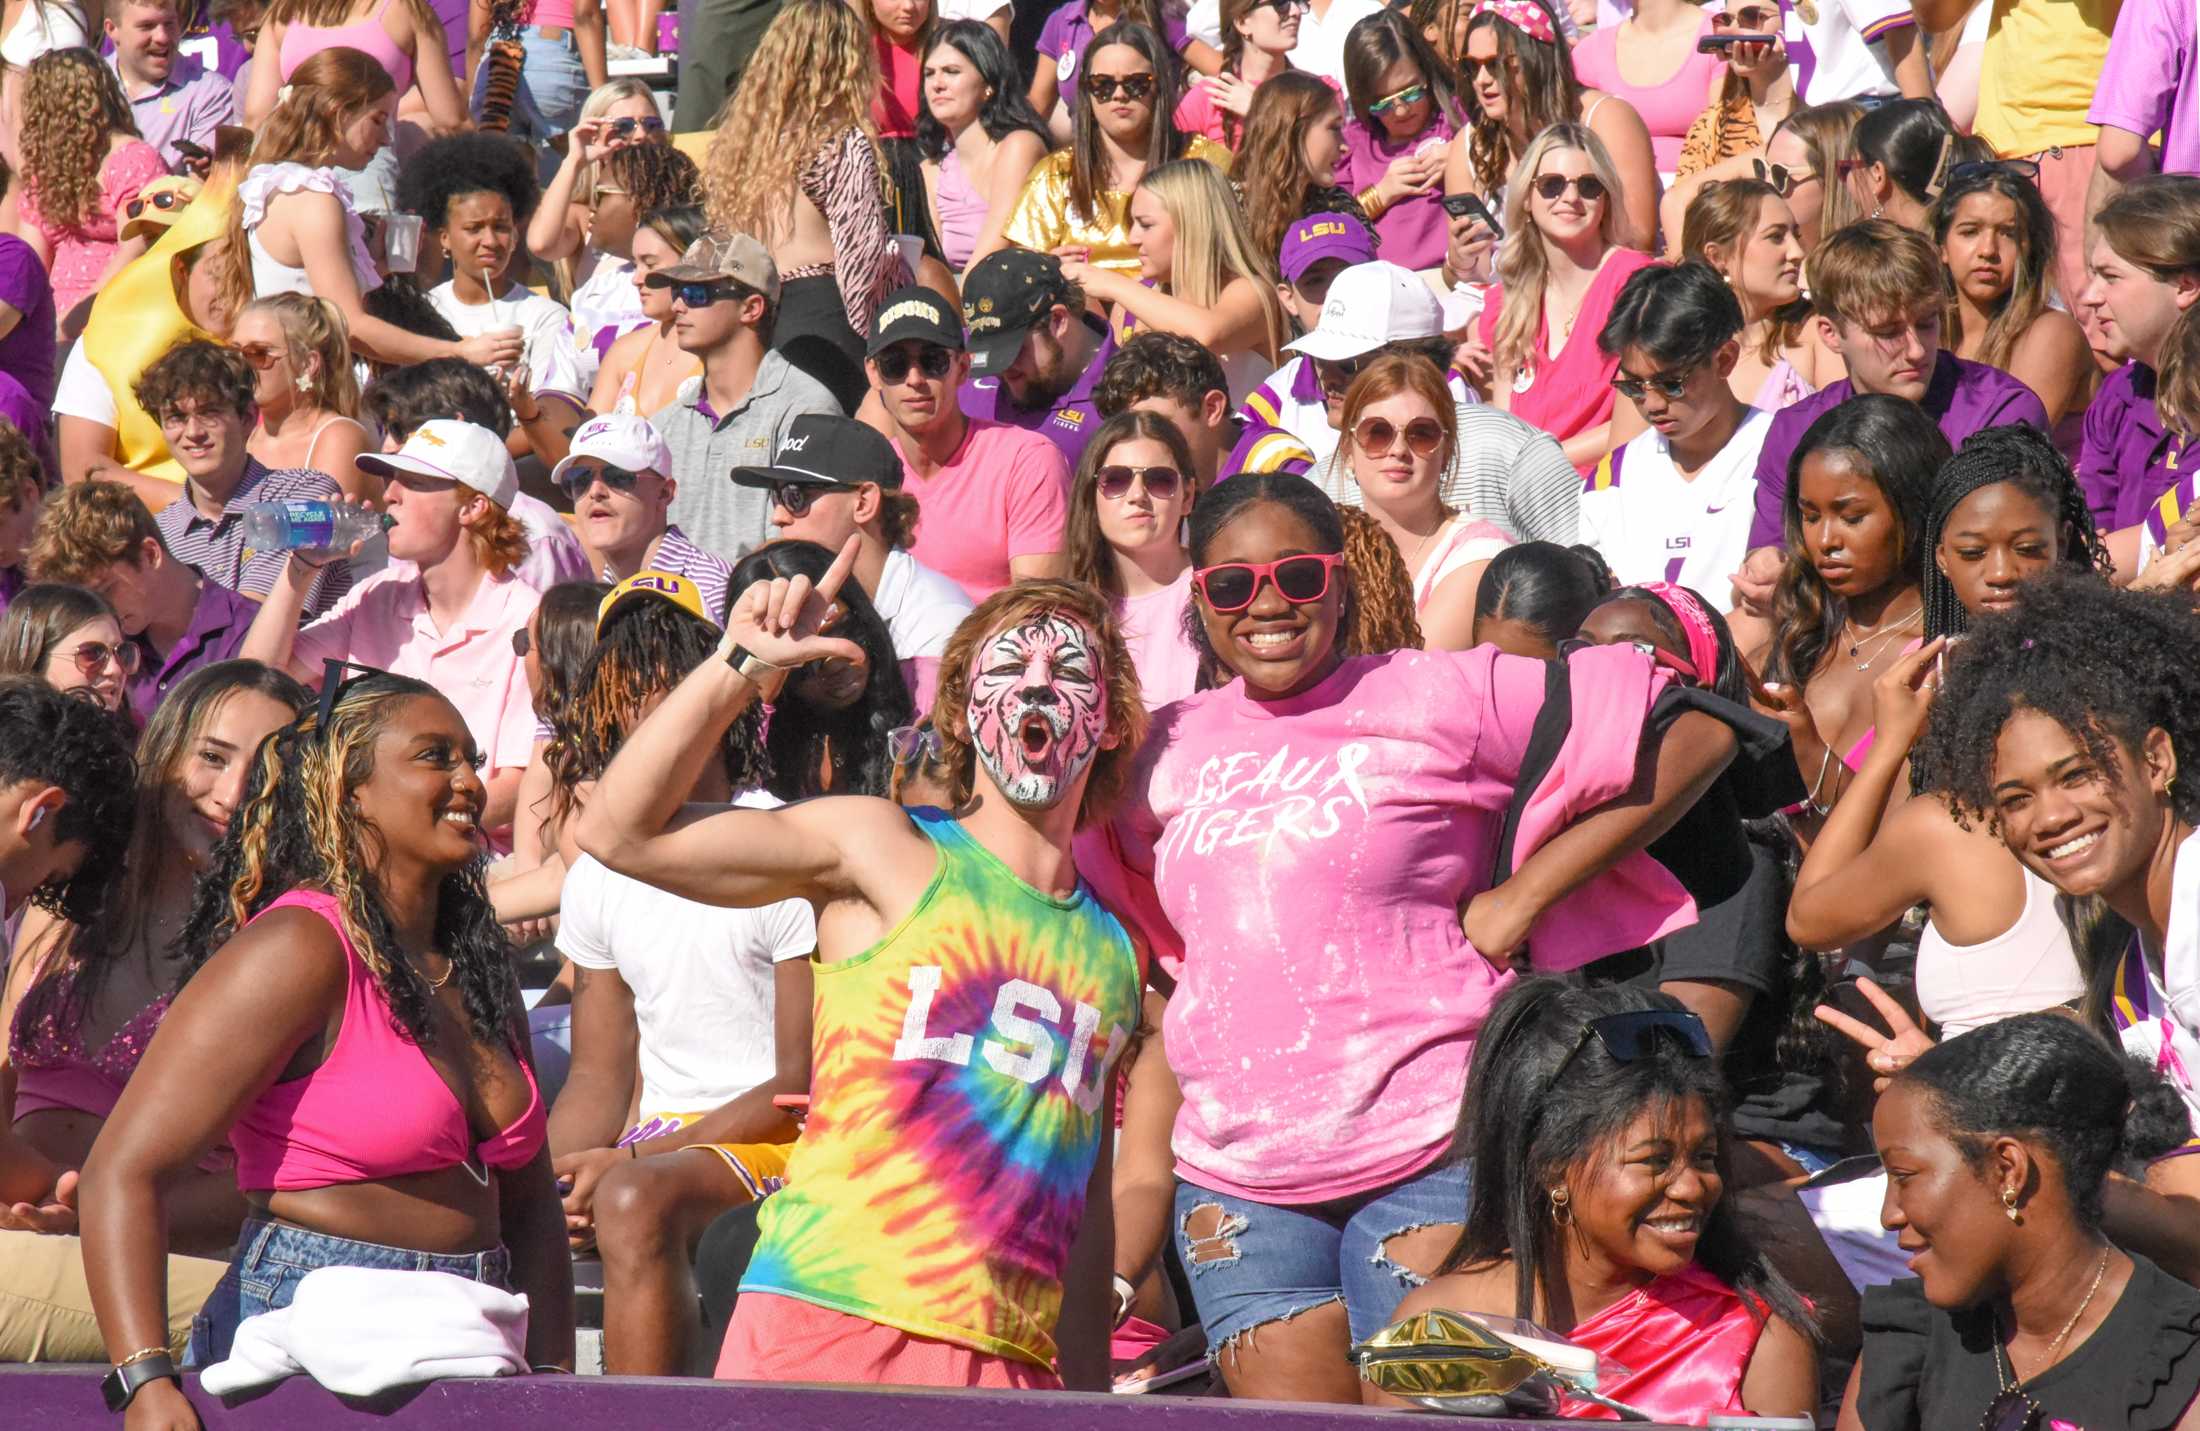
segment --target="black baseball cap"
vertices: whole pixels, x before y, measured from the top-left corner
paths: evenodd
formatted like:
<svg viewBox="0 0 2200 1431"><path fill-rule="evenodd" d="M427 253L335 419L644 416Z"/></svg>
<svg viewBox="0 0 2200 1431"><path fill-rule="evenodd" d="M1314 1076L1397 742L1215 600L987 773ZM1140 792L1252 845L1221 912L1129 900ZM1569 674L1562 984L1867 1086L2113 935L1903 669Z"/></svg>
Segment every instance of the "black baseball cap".
<svg viewBox="0 0 2200 1431"><path fill-rule="evenodd" d="M886 438L867 425L836 415L802 414L791 419L769 467L735 467L729 476L736 485L766 489L779 484L795 484L826 488L853 488L868 481L888 490L899 490L905 473L900 459Z"/></svg>
<svg viewBox="0 0 2200 1431"><path fill-rule="evenodd" d="M961 317L944 297L928 287L914 285L898 290L883 301L872 317L872 335L866 347L866 357L874 356L897 343L913 340L960 352L965 346Z"/></svg>
<svg viewBox="0 0 2200 1431"><path fill-rule="evenodd" d="M1043 321L1054 305L1066 301L1069 287L1057 256L1011 246L988 255L974 266L963 284L963 312L973 375L998 375L1013 363L1026 335Z"/></svg>

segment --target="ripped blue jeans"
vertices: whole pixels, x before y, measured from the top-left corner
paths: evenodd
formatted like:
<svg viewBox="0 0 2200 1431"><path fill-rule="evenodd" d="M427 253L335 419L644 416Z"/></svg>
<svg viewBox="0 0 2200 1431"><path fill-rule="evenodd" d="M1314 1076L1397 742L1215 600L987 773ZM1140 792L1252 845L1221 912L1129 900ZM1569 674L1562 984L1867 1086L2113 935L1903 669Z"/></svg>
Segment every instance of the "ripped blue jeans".
<svg viewBox="0 0 2200 1431"><path fill-rule="evenodd" d="M1445 1163L1386 1188L1327 1203L1303 1205L1265 1204L1178 1181L1175 1200L1175 1234L1213 1360L1230 1343L1265 1324L1289 1319L1320 1306L1343 1300L1355 1343L1383 1328L1406 1293L1425 1279L1389 1258L1384 1244L1402 1233L1438 1225L1458 1230L1467 1209L1469 1173L1464 1164Z"/></svg>

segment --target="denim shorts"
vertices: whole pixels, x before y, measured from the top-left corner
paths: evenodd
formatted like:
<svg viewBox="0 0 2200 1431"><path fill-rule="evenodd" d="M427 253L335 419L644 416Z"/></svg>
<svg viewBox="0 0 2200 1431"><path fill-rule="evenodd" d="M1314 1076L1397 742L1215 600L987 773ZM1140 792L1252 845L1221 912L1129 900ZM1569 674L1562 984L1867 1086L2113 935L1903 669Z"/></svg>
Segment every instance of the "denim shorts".
<svg viewBox="0 0 2200 1431"><path fill-rule="evenodd" d="M244 1223L233 1260L193 1322L187 1365L201 1369L227 1359L237 1326L246 1318L290 1305L300 1282L309 1271L328 1266L446 1272L510 1291L509 1253L502 1247L474 1254L436 1254L321 1234L287 1224L252 1217Z"/></svg>
<svg viewBox="0 0 2200 1431"><path fill-rule="evenodd" d="M1470 1178L1464 1163L1444 1163L1387 1188L1328 1203L1304 1205L1266 1204L1178 1181L1175 1202L1175 1236L1213 1359L1226 1345L1260 1327L1341 1300L1346 1306L1352 1339L1359 1341L1384 1327L1407 1292L1426 1279L1388 1258L1383 1245L1398 1234L1432 1226L1464 1223ZM1198 1209L1221 1208L1220 1230L1195 1240L1186 1229Z"/></svg>
<svg viewBox="0 0 2200 1431"><path fill-rule="evenodd" d="M567 132L577 121L590 87L572 35L555 40L545 38L528 26L519 39L524 55L519 84L512 105L508 133L538 149L538 170L554 174L561 157L547 146L549 141ZM476 70L470 109L473 118L480 119L486 92L487 56Z"/></svg>

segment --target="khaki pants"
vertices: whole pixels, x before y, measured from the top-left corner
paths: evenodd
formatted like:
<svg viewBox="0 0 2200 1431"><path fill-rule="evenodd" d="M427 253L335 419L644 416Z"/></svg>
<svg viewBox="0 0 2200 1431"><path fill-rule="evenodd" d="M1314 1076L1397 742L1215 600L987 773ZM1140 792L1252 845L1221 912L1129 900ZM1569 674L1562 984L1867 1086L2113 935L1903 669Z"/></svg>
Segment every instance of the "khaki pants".
<svg viewBox="0 0 2200 1431"><path fill-rule="evenodd" d="M110 1358L94 1316L78 1237L0 1230L0 1363L39 1362L107 1362ZM227 1268L226 1261L171 1255L167 1260L169 1347L180 1363L188 1343L192 1319Z"/></svg>

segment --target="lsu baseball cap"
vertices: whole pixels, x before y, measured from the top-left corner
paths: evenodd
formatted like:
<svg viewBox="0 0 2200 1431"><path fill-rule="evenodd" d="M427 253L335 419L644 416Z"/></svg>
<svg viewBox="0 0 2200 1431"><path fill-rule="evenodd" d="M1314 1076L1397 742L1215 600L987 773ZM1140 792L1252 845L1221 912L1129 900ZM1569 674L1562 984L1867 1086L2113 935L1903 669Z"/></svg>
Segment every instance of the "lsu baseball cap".
<svg viewBox="0 0 2200 1431"><path fill-rule="evenodd" d="M989 254L972 268L962 287L964 324L967 330L972 374L980 376L997 375L1013 364L1027 333L1044 320L1054 305L1067 299L1069 286L1056 256L1012 246Z"/></svg>
<svg viewBox="0 0 2200 1431"><path fill-rule="evenodd" d="M1325 361L1341 361L1364 355L1394 341L1433 337L1462 329L1470 320L1470 309L1463 299L1451 292L1440 297L1417 272L1381 260L1346 268L1332 280L1316 329L1286 346L1287 350Z"/></svg>
<svg viewBox="0 0 2200 1431"><path fill-rule="evenodd" d="M866 482L897 491L905 479L901 460L885 437L867 425L836 415L802 414L791 419L769 467L736 467L729 476L736 485L761 489L783 484L852 488Z"/></svg>
<svg viewBox="0 0 2200 1431"><path fill-rule="evenodd" d="M966 345L960 316L942 295L927 287L915 285L900 289L884 300L873 316L872 335L866 347L866 356L873 356L898 343L912 340L958 351Z"/></svg>
<svg viewBox="0 0 2200 1431"><path fill-rule="evenodd" d="M768 250L758 240L746 234L706 234L691 244L674 265L648 275L648 287L671 287L689 283L707 283L730 278L762 293L770 303L777 306L781 295L781 278Z"/></svg>
<svg viewBox="0 0 2200 1431"><path fill-rule="evenodd" d="M416 429L395 454L368 453L355 459L359 469L385 478L403 472L453 481L481 493L508 513L520 490L518 472L502 438L484 427L456 420L433 419Z"/></svg>
<svg viewBox="0 0 2200 1431"><path fill-rule="evenodd" d="M657 570L644 570L618 583L600 602L596 630L599 635L615 610L630 601L651 598L662 599L707 622L712 620L694 583L683 576Z"/></svg>
<svg viewBox="0 0 2200 1431"><path fill-rule="evenodd" d="M551 481L555 486L577 459L590 458L630 472L654 471L661 476L670 474L671 456L668 446L652 424L636 414L615 413L593 417L575 430L568 455L551 470Z"/></svg>
<svg viewBox="0 0 2200 1431"><path fill-rule="evenodd" d="M1286 233L1280 249L1280 272L1285 281L1295 284L1315 264L1325 259L1343 259L1349 266L1373 262L1375 255L1375 240L1369 229L1355 216L1342 213L1323 213L1303 217L1294 223Z"/></svg>

